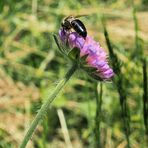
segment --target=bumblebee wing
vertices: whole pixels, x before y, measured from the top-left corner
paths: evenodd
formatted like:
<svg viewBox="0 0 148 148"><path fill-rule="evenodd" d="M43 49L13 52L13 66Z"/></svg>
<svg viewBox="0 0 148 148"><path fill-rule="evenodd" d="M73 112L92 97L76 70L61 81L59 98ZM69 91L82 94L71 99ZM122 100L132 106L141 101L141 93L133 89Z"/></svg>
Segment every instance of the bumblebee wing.
<svg viewBox="0 0 148 148"><path fill-rule="evenodd" d="M87 14L84 14L80 15L76 15L75 18L78 18L88 16Z"/></svg>
<svg viewBox="0 0 148 148"><path fill-rule="evenodd" d="M83 14L81 15L75 15L77 16L73 15L70 15L66 17L65 15L64 21L65 20L71 18L77 18L89 16L87 14Z"/></svg>

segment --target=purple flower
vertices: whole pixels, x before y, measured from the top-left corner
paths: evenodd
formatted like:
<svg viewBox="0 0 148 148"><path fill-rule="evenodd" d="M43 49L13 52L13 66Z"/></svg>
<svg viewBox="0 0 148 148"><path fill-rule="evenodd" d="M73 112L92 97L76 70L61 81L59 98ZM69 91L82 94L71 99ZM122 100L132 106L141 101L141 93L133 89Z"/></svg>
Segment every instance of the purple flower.
<svg viewBox="0 0 148 148"><path fill-rule="evenodd" d="M63 30L65 29L60 29L59 34L61 40L64 44L68 43L69 47L72 48L76 47L80 49L80 57L87 55L86 60L86 64L90 66L91 67L96 69L96 71L91 74L94 76L99 78L97 79L105 80L109 80L113 77L114 73L112 69L109 67L107 58L107 54L103 48L101 47L99 43L94 40L93 39L92 37L88 36L87 35L86 39L85 39L79 35L75 32L70 32Z"/></svg>

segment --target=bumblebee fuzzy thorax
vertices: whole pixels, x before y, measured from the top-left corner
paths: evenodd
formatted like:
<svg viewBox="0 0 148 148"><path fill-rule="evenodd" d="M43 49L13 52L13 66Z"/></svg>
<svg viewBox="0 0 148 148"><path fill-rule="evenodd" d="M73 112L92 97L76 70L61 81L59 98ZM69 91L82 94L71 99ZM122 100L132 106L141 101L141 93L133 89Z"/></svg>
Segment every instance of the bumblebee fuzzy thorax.
<svg viewBox="0 0 148 148"><path fill-rule="evenodd" d="M70 31L72 28L74 30L81 36L85 39L87 35L87 31L83 23L82 24L82 20L81 22L77 17L71 16L67 16L69 17L66 17L63 21L61 25L65 31Z"/></svg>

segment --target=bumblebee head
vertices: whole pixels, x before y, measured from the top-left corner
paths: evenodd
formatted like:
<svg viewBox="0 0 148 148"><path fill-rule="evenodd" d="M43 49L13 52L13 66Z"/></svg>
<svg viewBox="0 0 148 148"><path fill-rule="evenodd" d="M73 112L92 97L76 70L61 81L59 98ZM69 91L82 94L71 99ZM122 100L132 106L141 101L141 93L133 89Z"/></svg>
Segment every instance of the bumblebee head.
<svg viewBox="0 0 148 148"><path fill-rule="evenodd" d="M71 21L69 21L68 17L64 19L63 20L61 24L61 25L64 29L69 30L72 28L71 25Z"/></svg>

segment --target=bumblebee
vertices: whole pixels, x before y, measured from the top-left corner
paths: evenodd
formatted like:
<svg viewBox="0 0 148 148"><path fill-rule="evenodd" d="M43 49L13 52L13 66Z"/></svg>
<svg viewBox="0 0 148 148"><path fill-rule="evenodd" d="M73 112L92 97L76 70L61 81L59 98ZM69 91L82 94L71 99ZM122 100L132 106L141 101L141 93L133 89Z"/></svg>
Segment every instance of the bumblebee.
<svg viewBox="0 0 148 148"><path fill-rule="evenodd" d="M67 31L71 31L69 30L73 29L81 36L85 39L87 35L87 31L85 26L82 22L82 20L81 22L78 18L82 16L75 16L77 17L71 16L67 16L69 17L66 17L63 21L61 25L63 28L64 29Z"/></svg>

